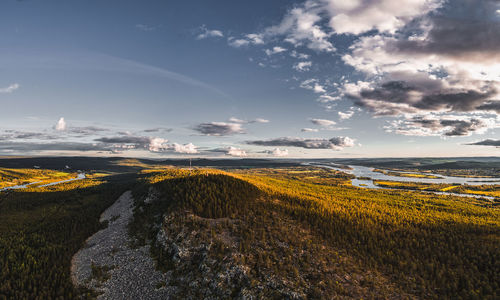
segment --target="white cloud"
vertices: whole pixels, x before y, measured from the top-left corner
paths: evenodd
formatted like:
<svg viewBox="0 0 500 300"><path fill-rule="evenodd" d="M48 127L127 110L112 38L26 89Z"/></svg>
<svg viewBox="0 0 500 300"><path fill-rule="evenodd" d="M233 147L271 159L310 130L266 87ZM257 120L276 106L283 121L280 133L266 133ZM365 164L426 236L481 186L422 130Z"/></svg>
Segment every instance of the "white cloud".
<svg viewBox="0 0 500 300"><path fill-rule="evenodd" d="M247 120L240 119L235 117L232 117L227 120L231 123L243 124L260 123L269 123L269 120L261 118L257 118L254 120L247 121Z"/></svg>
<svg viewBox="0 0 500 300"><path fill-rule="evenodd" d="M271 37L279 36L283 36L285 42L290 43L295 46L299 46L304 45L310 49L318 51L331 52L336 49L328 39L331 34L326 33L318 23L321 21L321 15L322 9L318 4L312 1L306 1L304 6L292 8L278 25L269 27L265 29L264 34Z"/></svg>
<svg viewBox="0 0 500 300"><path fill-rule="evenodd" d="M168 149L169 147L167 144L168 140L167 139L159 138L150 138L149 144L148 147L149 151L154 152L160 152Z"/></svg>
<svg viewBox="0 0 500 300"><path fill-rule="evenodd" d="M330 16L329 25L337 34L360 34L375 29L381 32L386 32L393 33L400 28L416 17L421 16L437 8L444 1L440 0L379 0L369 1L353 0L349 1L341 0L327 0L325 7Z"/></svg>
<svg viewBox="0 0 500 300"><path fill-rule="evenodd" d="M326 92L325 88L321 85L317 84L315 84L313 88L313 91L316 93L322 93Z"/></svg>
<svg viewBox="0 0 500 300"><path fill-rule="evenodd" d="M10 84L10 85L4 88L0 88L0 93L11 93L20 88L20 85L17 83L13 83L15 84Z"/></svg>
<svg viewBox="0 0 500 300"><path fill-rule="evenodd" d="M227 150L226 154L231 156L240 157L246 157L247 155L246 151L242 149L234 147L230 146L232 147L227 148Z"/></svg>
<svg viewBox="0 0 500 300"><path fill-rule="evenodd" d="M294 64L293 68L298 71L302 72L305 71L309 71L312 65L312 62L310 61L301 61L303 62L299 62L295 64Z"/></svg>
<svg viewBox="0 0 500 300"><path fill-rule="evenodd" d="M310 79L303 81L300 85L300 87L306 89L311 90L315 93L325 93L326 91L324 87L320 84L319 84L317 79Z"/></svg>
<svg viewBox="0 0 500 300"><path fill-rule="evenodd" d="M247 34L246 37L249 42L256 45L264 44L263 36L260 34Z"/></svg>
<svg viewBox="0 0 500 300"><path fill-rule="evenodd" d="M333 96L326 94L324 94L319 96L318 101L321 103L327 103L335 101L340 100L340 97L338 96Z"/></svg>
<svg viewBox="0 0 500 300"><path fill-rule="evenodd" d="M342 120L346 120L351 118L354 114L354 112L352 111L343 112L339 111L338 114L340 119Z"/></svg>
<svg viewBox="0 0 500 300"><path fill-rule="evenodd" d="M202 32L197 35L197 39L203 39L215 37L215 38L220 37L224 37L224 33L223 35L222 31L213 29L211 30L206 27L206 25L203 25L199 28L200 30Z"/></svg>
<svg viewBox="0 0 500 300"><path fill-rule="evenodd" d="M266 49L265 51L266 55L271 56L271 55L281 53L287 51L287 49L279 46L276 46L271 49Z"/></svg>
<svg viewBox="0 0 500 300"><path fill-rule="evenodd" d="M262 42L266 39L272 40L277 37L281 37L284 42L290 43L296 47L305 46L313 50L323 52L332 52L336 50L334 46L329 39L333 34L360 34L374 29L384 32L393 33L416 17L422 16L439 6L444 0L375 0L371 1L361 0L307 0L303 4L290 9L282 19L279 24L268 27L261 33L257 34ZM324 25L326 20L329 26Z"/></svg>
<svg viewBox="0 0 500 300"><path fill-rule="evenodd" d="M238 48L249 45L250 43L251 42L245 39L237 39L233 37L229 37L228 40L228 44L233 47Z"/></svg>
<svg viewBox="0 0 500 300"><path fill-rule="evenodd" d="M194 154L198 153L197 147L191 143L186 144L182 145L182 144L175 143L173 144L174 150L175 152L179 153Z"/></svg>
<svg viewBox="0 0 500 300"><path fill-rule="evenodd" d="M288 149L285 149L281 150L280 148L276 148L271 152L273 156L278 157L284 157L289 155Z"/></svg>
<svg viewBox="0 0 500 300"><path fill-rule="evenodd" d="M261 45L265 43L263 39L264 38L262 34L258 34L252 33L253 34L248 34L246 35L242 38L229 37L228 40L228 44L233 47L238 48L245 46L252 45Z"/></svg>
<svg viewBox="0 0 500 300"><path fill-rule="evenodd" d="M290 56L295 58L302 59L309 59L310 57L310 55L302 53L300 53L294 50L293 49L290 53Z"/></svg>
<svg viewBox="0 0 500 300"><path fill-rule="evenodd" d="M239 119L235 117L230 117L228 121L232 123L237 123L244 124L248 123L247 121L240 119Z"/></svg>
<svg viewBox="0 0 500 300"><path fill-rule="evenodd" d="M56 129L54 130L61 131L65 131L67 127L67 125L64 118L62 117L61 117L56 124L54 128Z"/></svg>

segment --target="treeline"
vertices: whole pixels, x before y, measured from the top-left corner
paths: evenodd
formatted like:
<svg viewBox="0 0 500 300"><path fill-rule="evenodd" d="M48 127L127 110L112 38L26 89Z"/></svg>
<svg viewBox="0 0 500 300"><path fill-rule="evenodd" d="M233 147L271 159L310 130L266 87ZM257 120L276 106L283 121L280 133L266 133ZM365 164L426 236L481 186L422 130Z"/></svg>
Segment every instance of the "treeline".
<svg viewBox="0 0 500 300"><path fill-rule="evenodd" d="M108 178L108 182L92 180L83 180L42 188L4 192L0 192L0 299L73 299L80 295L84 297L90 291L82 291L76 290L71 283L70 274L71 257L83 246L85 240L102 226L99 222L99 217L102 212L117 199L122 192L133 183L134 177Z"/></svg>

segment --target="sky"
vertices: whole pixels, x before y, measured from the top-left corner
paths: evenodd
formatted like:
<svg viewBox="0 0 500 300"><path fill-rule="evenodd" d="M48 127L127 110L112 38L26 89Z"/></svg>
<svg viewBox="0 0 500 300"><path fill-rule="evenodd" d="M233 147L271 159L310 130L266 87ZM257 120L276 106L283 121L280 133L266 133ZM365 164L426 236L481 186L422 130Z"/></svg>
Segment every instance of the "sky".
<svg viewBox="0 0 500 300"><path fill-rule="evenodd" d="M152 0L66 1L4 0L0 5L0 155L92 155L164 158L169 157L203 157L292 158L498 156L500 151L500 3L493 0L338 0L172 1Z"/></svg>

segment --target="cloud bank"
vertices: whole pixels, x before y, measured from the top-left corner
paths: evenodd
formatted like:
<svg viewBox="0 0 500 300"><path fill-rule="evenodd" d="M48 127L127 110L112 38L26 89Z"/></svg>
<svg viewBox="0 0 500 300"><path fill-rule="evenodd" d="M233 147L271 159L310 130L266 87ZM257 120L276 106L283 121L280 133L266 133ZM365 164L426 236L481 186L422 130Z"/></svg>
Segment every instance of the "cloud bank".
<svg viewBox="0 0 500 300"><path fill-rule="evenodd" d="M242 127L241 123L214 122L209 122L207 123L202 123L197 125L193 129L201 134L209 136L225 136L246 133Z"/></svg>
<svg viewBox="0 0 500 300"><path fill-rule="evenodd" d="M354 140L348 137L341 137L334 137L330 139L323 139L319 138L313 139L307 139L296 137L284 137L273 139L265 140L261 140L247 141L247 144L253 145L264 146L294 147L304 148L309 149L325 149L340 150L346 147L354 147Z"/></svg>
<svg viewBox="0 0 500 300"><path fill-rule="evenodd" d="M488 139L484 140L472 143L466 144L469 145L476 145L487 146L491 146L500 147L500 140L499 140Z"/></svg>

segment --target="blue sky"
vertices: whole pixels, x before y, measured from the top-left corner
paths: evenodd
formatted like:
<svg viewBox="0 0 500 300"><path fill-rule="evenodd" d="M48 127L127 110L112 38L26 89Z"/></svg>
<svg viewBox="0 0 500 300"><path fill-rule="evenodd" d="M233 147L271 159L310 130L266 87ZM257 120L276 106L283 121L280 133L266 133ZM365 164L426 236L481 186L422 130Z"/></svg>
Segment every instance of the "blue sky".
<svg viewBox="0 0 500 300"><path fill-rule="evenodd" d="M322 157L445 156L498 155L500 118L499 83L500 78L499 5L494 1L460 1L376 0L342 1L336 0L274 1L114 1L3 1L0 5L0 94L0 155L113 155L159 157L180 156L237 157Z"/></svg>

